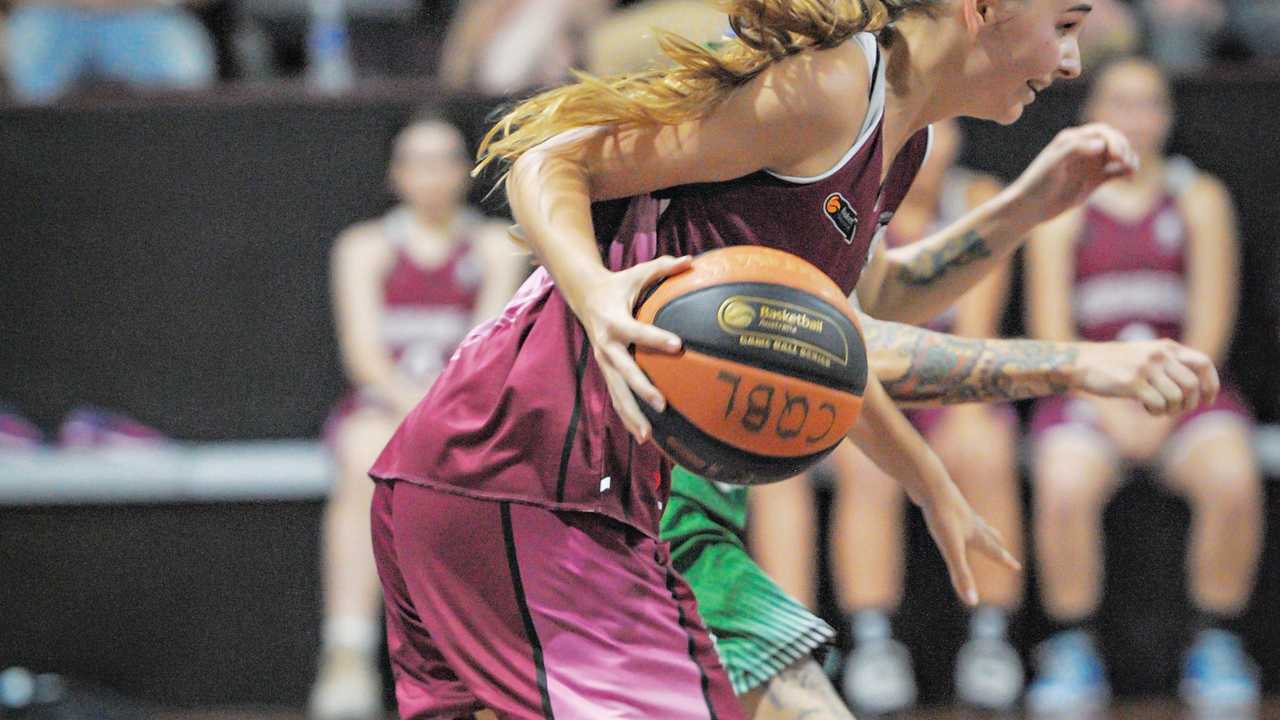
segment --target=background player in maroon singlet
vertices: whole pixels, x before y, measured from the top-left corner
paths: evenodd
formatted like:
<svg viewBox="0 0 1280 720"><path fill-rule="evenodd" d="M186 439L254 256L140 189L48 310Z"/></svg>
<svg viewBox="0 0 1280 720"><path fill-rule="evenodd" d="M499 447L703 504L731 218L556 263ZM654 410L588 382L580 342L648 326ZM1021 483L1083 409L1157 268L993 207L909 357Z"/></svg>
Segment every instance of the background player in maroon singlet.
<svg viewBox="0 0 1280 720"><path fill-rule="evenodd" d="M669 44L676 66L600 83L588 80L544 93L518 106L499 122L482 157L511 162L507 196L541 267L497 319L471 333L422 402L408 415L374 465L374 552L388 605L388 634L402 716L456 717L488 707L503 715L524 718L662 717L670 720L743 717L689 590L657 536L671 476L639 403L663 413L665 401L635 364L630 345L678 353L680 338L635 320L631 312L642 287L689 266L687 256L725 245L762 244L790 251L823 268L846 292L853 292L881 217L897 208L920 164L927 123L963 113L1010 122L1053 80L1079 74L1075 37L1089 7L1069 0L733 0L730 16L737 37L718 52L675 40ZM887 270L863 305L908 320L928 320L1010 254L1033 225L1079 203L1102 181L1131 172L1136 160L1121 135L1092 125L1061 133L1007 191L932 239L887 252ZM901 384L935 400L969 379L968 400L1017 397L1075 389L1142 399L1152 413L1179 411L1188 400L1217 395L1217 375L1207 357L1170 341L1093 345L992 341L978 349L987 356L968 368L992 383L953 373ZM873 380L852 438L880 464L891 467L922 510L961 598L978 603L967 554L973 549L1017 566L994 531L973 512L932 452ZM849 210L836 222L825 212L833 195L841 194Z"/></svg>
<svg viewBox="0 0 1280 720"><path fill-rule="evenodd" d="M1260 477L1250 445L1250 417L1238 395L1227 386L1216 402L1179 416L1152 418L1128 401L1067 398L1041 400L1035 415L1035 534L1044 606L1061 630L1045 644L1045 667L1028 697L1035 709L1070 712L1107 697L1106 677L1088 629L1099 602L1102 573L1101 512L1124 477L1125 463L1154 464L1168 487L1188 499L1194 515L1188 559L1191 599L1200 613L1200 631L1184 662L1182 692L1191 703L1215 709L1248 707L1257 702L1258 684L1232 624L1249 599L1260 551L1262 516ZM1139 173L1100 187L1085 206L1043 227L1029 247L1029 320L1034 333L1043 338L1091 340L1177 338L1220 362L1226 357L1238 301L1238 253L1232 203L1223 185L1182 158L1163 156L1173 118L1169 88L1156 65L1132 58L1112 65L1095 80L1086 108L1088 117L1120 128L1143 158Z"/></svg>
<svg viewBox="0 0 1280 720"><path fill-rule="evenodd" d="M427 117L413 122L395 137L388 180L401 203L380 218L353 225L339 237L332 254L332 287L340 348L352 389L332 417L326 430L339 470L325 515L323 551L325 594L320 672L311 697L311 718L377 717L382 711L381 677L376 664L380 636L380 591L369 542L369 504L372 492L366 471L405 413L419 401L468 330L480 321L497 314L518 283L521 263L501 224L487 221L465 204L470 164L462 134L446 121Z"/></svg>

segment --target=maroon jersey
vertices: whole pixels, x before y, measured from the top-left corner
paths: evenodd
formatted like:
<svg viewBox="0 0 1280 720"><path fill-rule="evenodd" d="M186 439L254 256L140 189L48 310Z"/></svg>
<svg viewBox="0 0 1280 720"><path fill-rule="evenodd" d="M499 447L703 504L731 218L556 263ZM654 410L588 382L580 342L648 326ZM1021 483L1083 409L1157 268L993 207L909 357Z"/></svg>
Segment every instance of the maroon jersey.
<svg viewBox="0 0 1280 720"><path fill-rule="evenodd" d="M919 237L908 237L896 231L892 222L888 227L884 239L886 248L896 248L921 240L945 228L965 215L969 211L968 202L969 192L975 177L973 173L962 168L953 167L947 170L943 178L941 191L935 210L935 219L927 226ZM953 331L957 309L954 304L926 324L929 329L949 333Z"/></svg>
<svg viewBox="0 0 1280 720"><path fill-rule="evenodd" d="M606 386L583 330L544 268L528 279L499 318L472 331L422 403L406 418L370 472L377 478L409 481L474 497L530 503L559 509L602 513L654 537L667 496L670 467L654 444L636 445L612 408ZM664 255L698 254L719 247L744 244L766 245L793 253L824 269L846 293L853 291L882 216L887 219L901 201L924 158L928 142L926 131L912 137L894 162L882 186L882 129L885 88L884 69L873 35L856 36L873 69L869 110L861 133L847 155L831 171L812 178L782 177L763 170L729 182L689 185L592 206L594 226L607 266L615 271Z"/></svg>
<svg viewBox="0 0 1280 720"><path fill-rule="evenodd" d="M395 261L384 282L384 300L380 337L395 358L400 370L414 381L428 381L442 368L472 325L473 315L483 277L483 270L468 237L479 219L466 216L458 225L455 247L444 261L430 268L419 265L406 251L412 219L407 210L400 208L389 213L383 220L385 234L395 248Z"/></svg>
<svg viewBox="0 0 1280 720"><path fill-rule="evenodd" d="M1084 217L1075 246L1075 270L1072 300L1074 321L1080 337L1093 341L1153 339L1158 337L1180 339L1187 310L1186 246L1189 236L1187 221L1177 199L1194 180L1197 171L1187 160L1176 158L1169 163L1165 189L1147 213L1134 220L1119 218L1092 201L1083 208Z"/></svg>

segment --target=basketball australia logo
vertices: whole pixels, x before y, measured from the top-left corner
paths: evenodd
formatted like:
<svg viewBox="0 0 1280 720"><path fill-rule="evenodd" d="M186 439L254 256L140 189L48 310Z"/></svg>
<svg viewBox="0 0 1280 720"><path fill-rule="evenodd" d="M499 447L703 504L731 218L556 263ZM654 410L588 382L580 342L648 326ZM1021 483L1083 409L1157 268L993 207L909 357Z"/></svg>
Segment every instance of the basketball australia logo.
<svg viewBox="0 0 1280 720"><path fill-rule="evenodd" d="M859 219L856 211L845 197L839 193L831 193L824 202L824 210L827 217L844 237L846 244L851 244L858 227Z"/></svg>
<svg viewBox="0 0 1280 720"><path fill-rule="evenodd" d="M814 365L825 368L848 365L849 339L831 317L811 307L787 301L781 297L768 297L775 294L789 297L796 294L784 286L761 288L761 296L734 295L726 297L721 303L716 316L720 329L737 340L738 345L764 352L775 358L782 356L801 367Z"/></svg>

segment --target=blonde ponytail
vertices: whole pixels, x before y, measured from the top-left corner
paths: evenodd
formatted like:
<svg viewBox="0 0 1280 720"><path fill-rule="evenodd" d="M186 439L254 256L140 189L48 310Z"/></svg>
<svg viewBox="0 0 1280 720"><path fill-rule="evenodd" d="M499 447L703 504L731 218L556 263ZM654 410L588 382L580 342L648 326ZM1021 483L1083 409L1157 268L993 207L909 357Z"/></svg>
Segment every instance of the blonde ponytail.
<svg viewBox="0 0 1280 720"><path fill-rule="evenodd" d="M737 87L751 80L775 61L804 50L836 47L860 31L878 32L905 12L937 4L944 0L720 0L735 36L716 49L709 49L673 33L663 33L659 41L663 51L672 62L671 67L603 78L575 72L577 82L538 94L514 107L486 134L479 151L476 175L493 162L511 163L533 147L569 129L588 126L627 124L675 124L705 115Z"/></svg>

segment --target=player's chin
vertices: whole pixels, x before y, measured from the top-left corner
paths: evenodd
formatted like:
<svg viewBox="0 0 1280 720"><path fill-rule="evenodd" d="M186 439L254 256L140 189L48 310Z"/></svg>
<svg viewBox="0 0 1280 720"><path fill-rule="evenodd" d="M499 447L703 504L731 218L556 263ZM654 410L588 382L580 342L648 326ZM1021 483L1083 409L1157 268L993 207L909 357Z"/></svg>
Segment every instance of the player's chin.
<svg viewBox="0 0 1280 720"><path fill-rule="evenodd" d="M1003 125L1010 125L1021 118L1025 108L1025 103L1019 99L1010 101L1004 104L991 103L977 111L972 113L972 117L997 123Z"/></svg>
<svg viewBox="0 0 1280 720"><path fill-rule="evenodd" d="M1015 101L1009 105L1000 113L995 117L990 119L1002 125L1011 125L1021 118L1024 113L1026 105L1020 101Z"/></svg>

